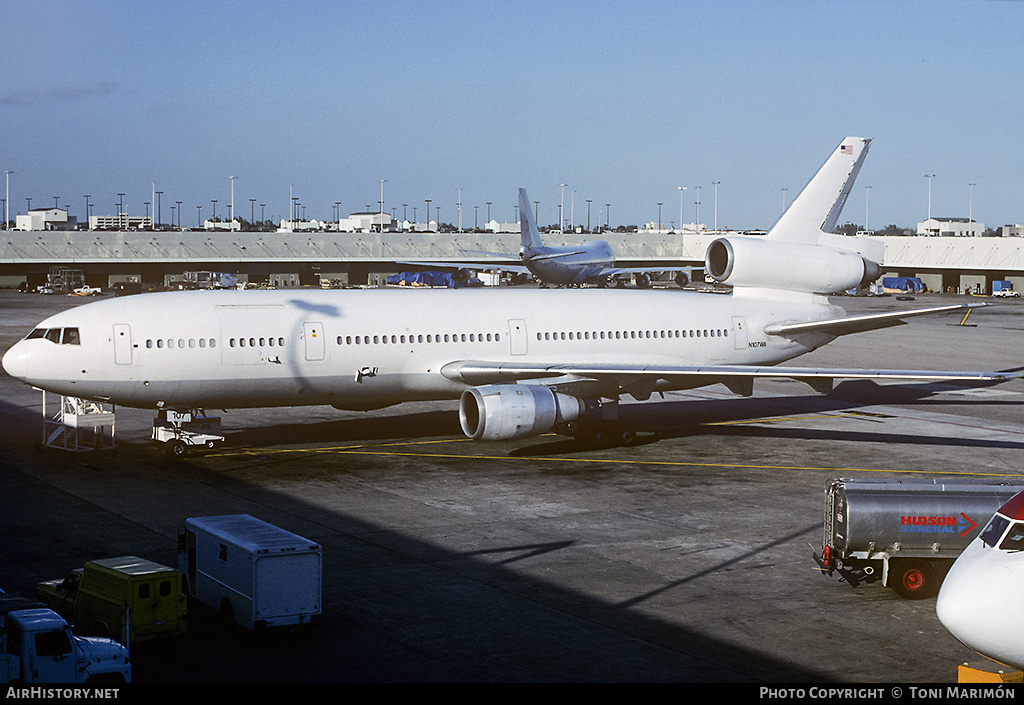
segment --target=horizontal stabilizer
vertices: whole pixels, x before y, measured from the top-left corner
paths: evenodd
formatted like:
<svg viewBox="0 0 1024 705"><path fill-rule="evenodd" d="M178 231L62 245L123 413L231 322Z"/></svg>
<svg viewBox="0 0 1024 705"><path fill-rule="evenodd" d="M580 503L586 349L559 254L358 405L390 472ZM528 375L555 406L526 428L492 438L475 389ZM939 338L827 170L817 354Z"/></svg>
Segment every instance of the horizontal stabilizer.
<svg viewBox="0 0 1024 705"><path fill-rule="evenodd" d="M792 336L804 333L822 332L837 336L891 327L906 324L904 319L918 316L957 311L965 311L990 305L985 303L973 303L971 304L961 304L893 312L846 317L822 321L799 323L783 323L767 325L764 330L768 335L785 336Z"/></svg>

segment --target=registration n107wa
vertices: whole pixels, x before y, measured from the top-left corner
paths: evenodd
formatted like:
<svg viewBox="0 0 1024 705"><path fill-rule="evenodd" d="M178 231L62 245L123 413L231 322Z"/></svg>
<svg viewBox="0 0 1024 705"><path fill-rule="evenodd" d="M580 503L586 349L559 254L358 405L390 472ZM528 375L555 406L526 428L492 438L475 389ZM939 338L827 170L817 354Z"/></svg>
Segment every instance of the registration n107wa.
<svg viewBox="0 0 1024 705"><path fill-rule="evenodd" d="M625 394L641 401L656 392L723 383L738 394L749 395L758 376L801 379L819 391L828 391L836 378L999 381L1014 374L775 367L846 334L897 325L909 317L965 308L950 306L849 317L827 295L867 284L879 276L881 254L871 240L831 235L871 141L850 136L841 143L765 238L719 237L706 250L706 272L733 289L728 296L669 290L610 289L308 290L176 292L137 295L87 304L49 317L5 354L2 366L15 378L46 391L124 406L188 413L197 410L330 404L340 409L374 409L409 401L459 399L461 427L471 438L486 440L525 438L554 430L630 441L634 432L617 423L617 401ZM531 235L537 230L526 193L520 189L521 227Z"/></svg>

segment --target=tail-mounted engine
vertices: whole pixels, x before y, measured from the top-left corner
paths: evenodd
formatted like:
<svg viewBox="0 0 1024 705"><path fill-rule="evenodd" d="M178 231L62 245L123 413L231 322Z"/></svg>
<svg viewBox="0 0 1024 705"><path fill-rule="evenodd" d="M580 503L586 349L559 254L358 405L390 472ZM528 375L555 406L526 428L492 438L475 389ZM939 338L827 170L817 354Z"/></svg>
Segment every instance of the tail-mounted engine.
<svg viewBox="0 0 1024 705"><path fill-rule="evenodd" d="M737 287L753 287L826 294L843 291L856 287L867 286L881 275L881 266L856 252L823 245L799 243L753 238L732 237L715 239L708 247L705 263L707 273L720 282Z"/></svg>
<svg viewBox="0 0 1024 705"><path fill-rule="evenodd" d="M486 385L468 389L462 393L460 401L460 423L465 434L475 440L507 440L529 437L548 432L557 424L575 420L585 412L584 401L573 396L557 392L547 386L507 384L503 385Z"/></svg>

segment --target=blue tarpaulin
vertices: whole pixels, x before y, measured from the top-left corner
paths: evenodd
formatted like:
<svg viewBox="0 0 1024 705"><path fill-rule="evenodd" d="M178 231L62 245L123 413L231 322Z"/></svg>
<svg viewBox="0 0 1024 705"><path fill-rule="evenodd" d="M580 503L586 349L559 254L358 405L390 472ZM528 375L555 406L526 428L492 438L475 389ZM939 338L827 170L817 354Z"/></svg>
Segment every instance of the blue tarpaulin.
<svg viewBox="0 0 1024 705"><path fill-rule="evenodd" d="M457 283L453 278L451 273L431 271L423 272L404 272L388 276L385 282L389 285L406 286L441 287L455 288L462 285Z"/></svg>
<svg viewBox="0 0 1024 705"><path fill-rule="evenodd" d="M906 292L921 293L925 291L925 287L921 279L917 277L886 277L882 279L883 289L888 290Z"/></svg>

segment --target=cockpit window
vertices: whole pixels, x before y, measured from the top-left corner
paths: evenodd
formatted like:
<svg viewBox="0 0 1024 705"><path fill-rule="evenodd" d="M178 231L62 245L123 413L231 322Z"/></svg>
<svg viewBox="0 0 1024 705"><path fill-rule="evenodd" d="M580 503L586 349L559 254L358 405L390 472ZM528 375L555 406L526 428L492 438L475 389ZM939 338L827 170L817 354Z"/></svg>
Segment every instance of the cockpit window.
<svg viewBox="0 0 1024 705"><path fill-rule="evenodd" d="M38 328L33 330L26 336L26 340L44 338L54 343L68 345L81 345L79 329L75 327L69 327L67 328Z"/></svg>
<svg viewBox="0 0 1024 705"><path fill-rule="evenodd" d="M1000 550L1013 551L1017 551L1024 550L1024 522L1015 522L1010 528L1005 537L1001 542L999 546Z"/></svg>
<svg viewBox="0 0 1024 705"><path fill-rule="evenodd" d="M980 535L981 539L986 546L994 547L1001 537L1009 524L1009 520L997 514L995 514Z"/></svg>

